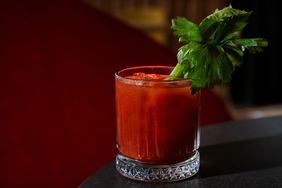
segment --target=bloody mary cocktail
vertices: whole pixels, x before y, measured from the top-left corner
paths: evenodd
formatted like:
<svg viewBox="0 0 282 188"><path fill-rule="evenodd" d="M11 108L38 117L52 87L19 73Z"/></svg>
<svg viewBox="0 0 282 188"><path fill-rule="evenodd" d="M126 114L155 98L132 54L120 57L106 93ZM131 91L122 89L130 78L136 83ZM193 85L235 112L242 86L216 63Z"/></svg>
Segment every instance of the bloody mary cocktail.
<svg viewBox="0 0 282 188"><path fill-rule="evenodd" d="M179 79L175 80L167 79L173 67L157 66L150 66L146 67L135 67L122 70L116 73L116 99L117 121L117 145L119 153L117 159L117 169L124 175L137 180L136 176L130 177L133 172L123 172L124 168L132 168L130 167L119 167L127 164L120 164L126 161L137 162L141 167L153 165L153 168L157 169L160 166L177 164L190 159L198 155L197 150L199 145L198 130L198 94L192 95L190 89L189 80ZM147 181L151 181L149 178Z"/></svg>

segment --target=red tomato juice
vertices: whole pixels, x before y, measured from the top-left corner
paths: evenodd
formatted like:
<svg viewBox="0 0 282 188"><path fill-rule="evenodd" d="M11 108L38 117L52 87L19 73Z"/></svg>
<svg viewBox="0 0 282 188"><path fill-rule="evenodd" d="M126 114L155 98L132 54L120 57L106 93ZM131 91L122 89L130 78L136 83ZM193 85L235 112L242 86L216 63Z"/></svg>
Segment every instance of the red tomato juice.
<svg viewBox="0 0 282 188"><path fill-rule="evenodd" d="M150 75L145 73L141 76L136 75L126 74L116 77L116 100L117 122L117 145L119 153L131 159L154 164L171 164L183 161L194 155L198 147L198 94L192 96L189 85L188 80L164 80L163 77L167 77L168 71L165 75L153 74L150 71ZM145 75L149 75L149 79Z"/></svg>

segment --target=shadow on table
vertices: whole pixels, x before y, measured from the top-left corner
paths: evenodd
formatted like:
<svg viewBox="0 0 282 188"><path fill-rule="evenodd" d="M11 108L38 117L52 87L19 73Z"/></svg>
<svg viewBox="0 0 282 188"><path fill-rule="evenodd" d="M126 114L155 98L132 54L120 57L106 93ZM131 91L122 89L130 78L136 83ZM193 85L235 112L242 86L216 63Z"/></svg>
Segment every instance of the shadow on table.
<svg viewBox="0 0 282 188"><path fill-rule="evenodd" d="M267 137L248 140L231 143L209 146L200 148L201 158L201 165L200 170L197 176L201 178L220 175L234 173L270 168L278 166L282 166L282 150L281 146L282 140L282 135L279 136Z"/></svg>

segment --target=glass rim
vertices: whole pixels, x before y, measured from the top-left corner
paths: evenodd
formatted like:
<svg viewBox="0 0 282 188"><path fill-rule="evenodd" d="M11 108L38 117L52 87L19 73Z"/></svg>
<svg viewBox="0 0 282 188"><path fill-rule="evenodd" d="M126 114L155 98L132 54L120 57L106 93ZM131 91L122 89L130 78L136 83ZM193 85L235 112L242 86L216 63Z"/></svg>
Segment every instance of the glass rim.
<svg viewBox="0 0 282 188"><path fill-rule="evenodd" d="M128 84L140 85L143 83L153 83L166 84L164 83L170 84L174 84L183 85L187 86L187 83L190 87L190 79L186 79L182 78L176 79L166 80L162 79L158 80L149 80L141 79L127 78L121 75L120 74L126 71L146 69L171 69L171 71L173 70L174 66L170 66L154 65L150 65L148 66L134 66L121 69L117 70L115 73L115 78L119 80Z"/></svg>

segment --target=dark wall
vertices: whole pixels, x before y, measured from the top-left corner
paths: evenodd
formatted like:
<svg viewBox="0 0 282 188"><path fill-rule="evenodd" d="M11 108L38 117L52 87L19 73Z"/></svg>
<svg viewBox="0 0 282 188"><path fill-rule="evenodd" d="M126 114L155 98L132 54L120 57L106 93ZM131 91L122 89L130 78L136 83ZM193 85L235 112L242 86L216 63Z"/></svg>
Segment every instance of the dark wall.
<svg viewBox="0 0 282 188"><path fill-rule="evenodd" d="M234 0L230 2L234 8L244 9L248 11L252 10L253 12L250 18L248 26L243 30L243 37L262 37L269 40L269 46L265 49L263 53L253 55L251 54L245 54L243 65L235 71L231 85L232 96L235 103L245 103L257 105L262 105L282 103L282 83L281 85L282 70L281 53L280 49L281 41L279 25L281 22L280 17L281 11L278 5L272 1L255 0L251 1L241 0Z"/></svg>

